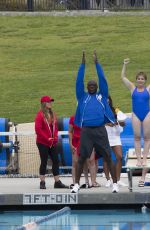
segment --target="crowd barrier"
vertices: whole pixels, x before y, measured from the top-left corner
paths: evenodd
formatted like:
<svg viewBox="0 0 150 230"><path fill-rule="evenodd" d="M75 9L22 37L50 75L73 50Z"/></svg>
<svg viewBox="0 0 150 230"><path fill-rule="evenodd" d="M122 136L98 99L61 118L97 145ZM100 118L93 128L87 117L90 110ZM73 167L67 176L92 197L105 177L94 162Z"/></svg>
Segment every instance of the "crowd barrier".
<svg viewBox="0 0 150 230"><path fill-rule="evenodd" d="M29 12L36 11L40 11L40 12L44 11L48 12L53 11L63 11L61 12L68 10L98 10L103 11L108 10L112 11L129 10L149 10L150 8L150 4L149 0L0 0L0 11L31 11Z"/></svg>

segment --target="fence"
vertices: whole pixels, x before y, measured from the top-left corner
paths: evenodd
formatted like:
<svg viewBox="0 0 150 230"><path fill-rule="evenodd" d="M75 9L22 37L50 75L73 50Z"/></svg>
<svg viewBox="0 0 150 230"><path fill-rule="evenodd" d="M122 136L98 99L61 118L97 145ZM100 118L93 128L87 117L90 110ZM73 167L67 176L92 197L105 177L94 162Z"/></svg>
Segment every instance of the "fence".
<svg viewBox="0 0 150 230"><path fill-rule="evenodd" d="M5 175L5 174L14 175L19 175L25 177L38 177L39 173L40 159L38 149L36 145L36 136L34 132L21 132L23 133L15 132L0 132L0 137L7 137L7 141L6 143L2 143L1 150L1 155L7 150L7 156L5 153L5 157L0 157L1 166L0 164L0 174ZM71 156L68 137L63 139L61 135L65 137L68 133L67 131L63 132L59 132L59 140L57 146L57 152L59 156L60 165L60 169L63 172L59 171L64 174L72 172L71 171L71 165L72 161ZM51 161L49 158L47 168L47 174L51 174Z"/></svg>
<svg viewBox="0 0 150 230"><path fill-rule="evenodd" d="M0 158L0 174L10 174L27 177L31 176L38 177L39 173L39 169L40 161L39 153L36 144L36 138L34 130L30 128L30 129L19 131L20 127L18 126L17 131L13 132L0 132L1 147ZM58 120L59 136L59 140L57 146L57 152L59 157L60 165L60 174L66 174L71 173L72 161L72 156L69 143L68 132L69 118L61 118ZM131 118L129 114L126 120L126 124L122 133L121 132L121 136L123 155L123 166L125 166L126 160L126 154L129 149L134 147L134 140L132 127L131 122ZM47 174L51 174L51 161L49 158L47 170ZM100 157L99 162L99 169L102 169L102 160ZM116 159L114 153L112 151L112 157L115 162ZM142 142L143 145L143 139Z"/></svg>
<svg viewBox="0 0 150 230"><path fill-rule="evenodd" d="M0 0L0 11L51 11L55 10L59 11L72 10L100 10L104 11L106 9L115 11L122 10L149 10L150 8L150 0Z"/></svg>

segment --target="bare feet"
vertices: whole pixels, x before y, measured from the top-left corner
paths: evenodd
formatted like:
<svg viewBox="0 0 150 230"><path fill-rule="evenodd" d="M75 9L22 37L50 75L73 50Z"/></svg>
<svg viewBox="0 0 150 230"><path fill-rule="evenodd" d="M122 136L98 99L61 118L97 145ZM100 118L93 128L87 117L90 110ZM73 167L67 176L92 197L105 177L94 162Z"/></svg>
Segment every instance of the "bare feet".
<svg viewBox="0 0 150 230"><path fill-rule="evenodd" d="M137 159L137 161L136 166L140 167L144 165L143 164L141 158Z"/></svg>
<svg viewBox="0 0 150 230"><path fill-rule="evenodd" d="M142 166L147 166L147 157L146 160L144 157L143 159Z"/></svg>

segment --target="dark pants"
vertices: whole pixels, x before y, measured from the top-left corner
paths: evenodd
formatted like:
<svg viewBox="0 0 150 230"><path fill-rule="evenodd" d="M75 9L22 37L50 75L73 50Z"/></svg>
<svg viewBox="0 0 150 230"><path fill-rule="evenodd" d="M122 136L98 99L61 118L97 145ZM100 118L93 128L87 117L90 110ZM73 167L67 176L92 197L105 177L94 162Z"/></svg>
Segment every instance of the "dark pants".
<svg viewBox="0 0 150 230"><path fill-rule="evenodd" d="M115 169L115 166L112 160L111 155L111 149L109 143L107 132L105 126L99 126L97 127L83 127L81 131L80 142L80 156L78 161L77 172L76 183L79 183L80 177L83 169L83 165L86 159L90 157L93 150L93 148L94 148L98 157L101 157L102 156L107 163L108 167L114 183L118 182L117 181Z"/></svg>
<svg viewBox="0 0 150 230"><path fill-rule="evenodd" d="M59 174L59 161L58 154L56 150L56 147L51 147L51 148L45 145L38 143L37 142L37 146L39 150L41 162L39 171L40 175L44 175L46 174L46 170L48 158L49 155L52 161L52 171L54 176L60 175Z"/></svg>

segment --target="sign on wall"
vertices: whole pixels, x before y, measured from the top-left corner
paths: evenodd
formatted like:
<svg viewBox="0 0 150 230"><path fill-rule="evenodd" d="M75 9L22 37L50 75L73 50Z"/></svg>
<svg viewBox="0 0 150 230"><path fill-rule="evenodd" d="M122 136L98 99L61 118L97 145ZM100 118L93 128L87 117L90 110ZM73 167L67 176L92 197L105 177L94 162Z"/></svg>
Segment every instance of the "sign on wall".
<svg viewBox="0 0 150 230"><path fill-rule="evenodd" d="M27 194L23 194L23 205L29 205L46 204L44 205L51 204L77 204L78 202L78 194L68 193L42 193L44 194L38 193L25 193Z"/></svg>

